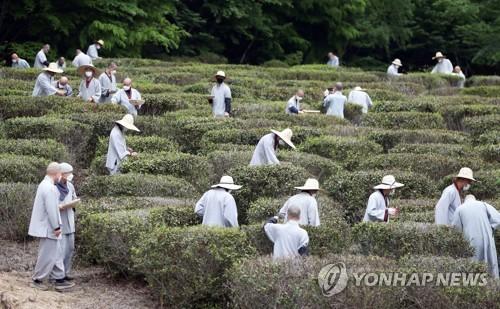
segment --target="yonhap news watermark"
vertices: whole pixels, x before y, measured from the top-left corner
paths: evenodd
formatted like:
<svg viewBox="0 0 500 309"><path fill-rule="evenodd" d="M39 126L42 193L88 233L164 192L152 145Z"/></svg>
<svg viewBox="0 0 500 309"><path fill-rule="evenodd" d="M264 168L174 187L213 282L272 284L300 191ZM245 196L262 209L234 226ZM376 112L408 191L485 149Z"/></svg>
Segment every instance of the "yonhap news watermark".
<svg viewBox="0 0 500 309"><path fill-rule="evenodd" d="M353 272L349 275L345 264L341 262L334 264L328 264L321 269L318 275L318 283L324 295L329 297L342 292L347 286L349 282L356 287L364 286L369 287L381 286L388 287L421 287L425 286L448 287L458 287L481 286L487 285L488 273L465 273L455 272L445 273L415 272L411 273L397 272Z"/></svg>

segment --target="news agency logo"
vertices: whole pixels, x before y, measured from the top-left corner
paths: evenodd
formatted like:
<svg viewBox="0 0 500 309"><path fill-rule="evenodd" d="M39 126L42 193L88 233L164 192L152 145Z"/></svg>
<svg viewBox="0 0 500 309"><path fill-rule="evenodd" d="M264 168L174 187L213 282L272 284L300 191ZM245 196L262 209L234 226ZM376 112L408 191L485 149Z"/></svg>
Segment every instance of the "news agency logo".
<svg viewBox="0 0 500 309"><path fill-rule="evenodd" d="M324 296L330 297L343 291L347 287L348 277L346 267L344 263L340 262L335 264L329 264L321 269L318 275L318 282Z"/></svg>

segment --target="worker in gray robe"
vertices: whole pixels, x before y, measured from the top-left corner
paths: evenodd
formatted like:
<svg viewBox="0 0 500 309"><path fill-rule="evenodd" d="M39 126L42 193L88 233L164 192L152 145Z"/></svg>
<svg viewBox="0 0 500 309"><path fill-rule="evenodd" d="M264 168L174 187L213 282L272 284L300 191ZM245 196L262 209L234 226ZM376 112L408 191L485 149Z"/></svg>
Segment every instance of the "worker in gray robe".
<svg viewBox="0 0 500 309"><path fill-rule="evenodd" d="M53 84L54 80L53 79L55 74L64 72L56 67L58 66L54 63L50 63L47 68L42 68L43 72L38 75L32 94L33 97L42 96L47 96L56 95L63 96L66 94L65 91L56 88Z"/></svg>
<svg viewBox="0 0 500 309"><path fill-rule="evenodd" d="M47 59L47 55L50 49L50 45L49 44L45 44L42 48L36 55L34 64L34 68L41 68L48 67L49 65L49 63Z"/></svg>
<svg viewBox="0 0 500 309"><path fill-rule="evenodd" d="M115 125L110 134L108 149L106 160L106 167L110 173L110 175L114 175L119 173L120 171L121 162L126 159L127 156L135 156L138 154L126 146L125 133L128 130L132 130L137 132L141 132L134 124L134 120L133 115L127 114L120 120L115 122Z"/></svg>
<svg viewBox="0 0 500 309"><path fill-rule="evenodd" d="M300 89L299 89L293 97L288 100L285 110L286 114L296 114L303 113L303 112L300 106L300 102L304 97L304 91Z"/></svg>
<svg viewBox="0 0 500 309"><path fill-rule="evenodd" d="M489 272L492 277L497 279L500 277L499 273L498 260L494 237L493 233L493 229L500 227L500 213L492 206L486 203L476 200L474 196L470 195L466 197L464 204L463 204L456 210L451 224L461 231L474 249L474 259L488 264Z"/></svg>
<svg viewBox="0 0 500 309"><path fill-rule="evenodd" d="M101 86L99 80L94 76L97 76L99 72L93 65L85 65L78 68L78 74L82 76L82 79L79 88L79 92L78 96L85 102L90 103L99 103L100 101L102 91L101 90Z"/></svg>
<svg viewBox="0 0 500 309"><path fill-rule="evenodd" d="M390 77L396 77L402 75L402 73L399 73L399 69L402 65L402 63L400 59L396 58L396 60L395 58L389 67L388 67L387 71L387 75Z"/></svg>
<svg viewBox="0 0 500 309"><path fill-rule="evenodd" d="M75 212L73 208L65 208L59 207L60 212L62 232L62 249L65 279L70 281L73 279L70 275L72 268L72 260L75 248ZM59 192L59 205L67 204L78 198L77 197L75 189L72 183L73 177L73 167L67 163L60 163L61 173L61 180L55 184Z"/></svg>
<svg viewBox="0 0 500 309"><path fill-rule="evenodd" d="M228 176L223 176L221 179L219 184L213 185L211 190L205 192L195 206L195 213L202 218L202 225L221 227L238 227L238 218L236 202L231 194L231 190L239 190L242 186L235 185L232 177Z"/></svg>
<svg viewBox="0 0 500 309"><path fill-rule="evenodd" d="M460 66L455 66L453 73L453 75L457 76L459 79L456 85L459 88L464 88L466 80L466 77L462 71Z"/></svg>
<svg viewBox="0 0 500 309"><path fill-rule="evenodd" d="M72 88L67 77L66 76L62 76L59 80L53 82L53 85L56 89L64 91L65 95L63 96L68 96L68 97L72 96L73 92Z"/></svg>
<svg viewBox="0 0 500 309"><path fill-rule="evenodd" d="M432 74L436 73L441 74L451 74L453 71L453 66L450 60L447 59L441 52L437 52L435 56L431 59L436 60L437 60L437 63L431 72Z"/></svg>
<svg viewBox="0 0 500 309"><path fill-rule="evenodd" d="M390 207L390 203L389 196L394 194L396 189L404 186L404 184L396 182L394 175L387 175L383 177L382 182L373 188L375 191L370 196L368 200L367 207L363 218L363 222L389 222L389 217L398 215L399 209Z"/></svg>
<svg viewBox="0 0 500 309"><path fill-rule="evenodd" d="M271 130L272 133L267 134L260 139L253 154L250 164L250 166L269 165L280 164L279 160L277 159L276 152L278 145L282 145L286 144L295 149L295 147L291 140L293 133L291 129L287 128L281 132L275 130Z"/></svg>
<svg viewBox="0 0 500 309"><path fill-rule="evenodd" d="M84 53L79 49L76 49L76 55L72 62L72 65L77 68L81 66L88 65L92 65L92 60L89 56Z"/></svg>
<svg viewBox="0 0 500 309"><path fill-rule="evenodd" d="M99 59L98 51L104 46L104 42L103 40L99 40L89 46L87 50L87 55L93 60Z"/></svg>
<svg viewBox="0 0 500 309"><path fill-rule="evenodd" d="M469 168L465 167L460 170L458 175L453 179L453 183L444 189L440 198L435 207L435 223L438 224L450 225L452 221L456 210L461 204L461 200L460 193L464 192L469 190L471 183L475 181L472 170Z"/></svg>
<svg viewBox="0 0 500 309"><path fill-rule="evenodd" d="M347 102L347 97L342 94L343 87L342 83L338 82L340 83L336 83L334 92L329 94L324 98L323 105L326 110L326 115L335 116L342 118L344 118L344 107Z"/></svg>
<svg viewBox="0 0 500 309"><path fill-rule="evenodd" d="M28 62L25 59L19 58L17 54L15 53L14 52L11 56L11 62L12 62L11 66L12 68L25 69L30 68L30 66Z"/></svg>
<svg viewBox="0 0 500 309"><path fill-rule="evenodd" d="M119 90L115 93L111 99L111 103L116 104L122 105L127 109L128 113L135 117L137 116L138 112L137 110L141 108L142 104L137 106L131 103L132 100L137 101L142 101L142 97L138 90L132 87L132 80L129 78L125 78L123 82L123 88Z"/></svg>
<svg viewBox="0 0 500 309"><path fill-rule="evenodd" d="M66 68L66 64L65 59L64 57L60 57L56 63L57 63L58 68L64 70Z"/></svg>
<svg viewBox="0 0 500 309"><path fill-rule="evenodd" d="M63 261L61 236L62 228L62 223L58 205L59 193L54 184L61 178L60 165L54 161L48 165L45 178L38 186L34 202L29 228L28 234L33 237L39 238L39 249L36 264L33 273L31 286L38 289L45 290L49 288L42 282L46 279L54 279L56 289L66 289L75 285L64 280L65 274Z"/></svg>
<svg viewBox="0 0 500 309"><path fill-rule="evenodd" d="M215 76L216 83L213 87L209 98L209 102L212 106L212 112L215 117L219 117L230 116L231 112L231 102L232 100L231 91L228 85L224 83L226 76L224 71L218 71Z"/></svg>
<svg viewBox="0 0 500 309"><path fill-rule="evenodd" d="M99 76L99 80L101 85L101 94L100 103L107 103L111 102L112 96L117 92L116 77L116 72L117 66L115 62L111 62L103 73Z"/></svg>
<svg viewBox="0 0 500 309"><path fill-rule="evenodd" d="M371 99L369 95L365 92L365 90L358 86L357 86L349 93L347 102L352 103L358 105L362 107L362 113L367 113L370 108L371 108L373 104Z"/></svg>
<svg viewBox="0 0 500 309"><path fill-rule="evenodd" d="M318 206L316 199L316 195L319 190L319 182L315 179L311 178L306 180L306 183L301 187L294 187L297 189L301 191L301 192L289 198L279 212L280 216L285 218L284 219L286 223L288 221L287 214L289 208L293 205L299 207L301 212L301 216L299 221L299 225L319 226L320 222Z"/></svg>
<svg viewBox="0 0 500 309"><path fill-rule="evenodd" d="M328 60L327 65L330 67L335 67L335 68L339 67L339 59L333 52L329 52L328 55Z"/></svg>
<svg viewBox="0 0 500 309"><path fill-rule="evenodd" d="M273 242L273 260L291 258L295 258L308 255L309 251L308 244L309 246L309 237L307 231L300 227L299 225L301 214L300 207L293 205L287 209L287 215L288 221L283 224L278 224L278 217L274 217L268 220L264 226L264 231L271 242Z"/></svg>

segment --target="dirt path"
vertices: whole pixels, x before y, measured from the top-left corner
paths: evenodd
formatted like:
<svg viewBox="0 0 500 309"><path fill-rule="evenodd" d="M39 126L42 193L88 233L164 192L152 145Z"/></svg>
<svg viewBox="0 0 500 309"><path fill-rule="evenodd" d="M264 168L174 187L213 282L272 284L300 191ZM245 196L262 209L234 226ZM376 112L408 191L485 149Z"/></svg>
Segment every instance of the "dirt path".
<svg viewBox="0 0 500 309"><path fill-rule="evenodd" d="M154 308L158 305L151 297L149 292L145 285L134 282L117 281L111 278L100 268L76 268L75 273L75 279L76 287L70 291L62 293L53 290L41 291L29 287L31 271L36 259L37 244L32 242L24 244L0 241L0 309L7 308L33 309L66 308L76 309L85 308L122 308L126 309L139 308Z"/></svg>

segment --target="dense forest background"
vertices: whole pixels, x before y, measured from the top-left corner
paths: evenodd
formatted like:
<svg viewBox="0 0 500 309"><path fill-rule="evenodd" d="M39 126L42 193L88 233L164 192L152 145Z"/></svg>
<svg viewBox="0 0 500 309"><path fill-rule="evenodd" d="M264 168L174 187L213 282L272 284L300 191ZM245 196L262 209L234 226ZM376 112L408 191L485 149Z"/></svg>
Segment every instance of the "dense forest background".
<svg viewBox="0 0 500 309"><path fill-rule="evenodd" d="M147 57L159 58L178 57L196 57L203 61L227 61L233 63L261 64L271 60L278 60L289 65L326 62L328 50L339 54L342 64L374 68L385 68L394 57L401 58L405 65L404 70L423 70L434 64L431 58L438 49L444 52L454 63L462 66L468 74L500 73L500 0L183 0L58 0L3 0L0 5L0 51L6 59L13 50L31 62L43 42L51 43L53 59L60 55L72 59L76 48L86 49L93 40L102 38L107 44L101 52L104 56Z"/></svg>

